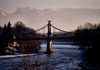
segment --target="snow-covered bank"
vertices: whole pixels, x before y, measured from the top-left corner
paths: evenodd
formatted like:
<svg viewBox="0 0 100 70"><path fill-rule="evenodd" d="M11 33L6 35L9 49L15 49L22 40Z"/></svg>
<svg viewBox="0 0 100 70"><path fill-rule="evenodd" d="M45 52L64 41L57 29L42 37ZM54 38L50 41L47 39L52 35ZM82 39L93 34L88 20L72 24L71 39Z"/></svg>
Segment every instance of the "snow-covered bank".
<svg viewBox="0 0 100 70"><path fill-rule="evenodd" d="M41 55L43 53L33 53L31 54L23 54L11 55L4 55L0 56L0 59L12 58L21 57L32 56L39 55L37 54Z"/></svg>

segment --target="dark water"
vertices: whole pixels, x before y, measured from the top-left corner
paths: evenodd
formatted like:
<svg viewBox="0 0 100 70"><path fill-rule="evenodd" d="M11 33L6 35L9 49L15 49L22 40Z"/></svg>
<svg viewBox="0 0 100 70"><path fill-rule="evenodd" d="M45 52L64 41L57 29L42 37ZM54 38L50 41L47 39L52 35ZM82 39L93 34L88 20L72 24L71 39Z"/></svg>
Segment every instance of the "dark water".
<svg viewBox="0 0 100 70"><path fill-rule="evenodd" d="M56 44L53 44L53 54L52 54L49 56L45 54L36 56L24 57L24 59L23 61L23 57L17 58L1 59L0 60L0 70L23 70L26 68L24 67L23 69L23 66L29 67L33 65L35 64L33 63L36 63L34 68L36 69L32 69L33 70L80 70L80 67L79 69L78 65L81 61L81 51L77 50L78 46L64 44L64 46L62 43L58 44L57 43L59 43L58 41ZM43 53L46 49L46 45L45 43L41 45L42 47L41 51L43 51ZM32 70L30 69L28 67L28 69L27 70L29 69L30 70ZM65 43L67 42L62 42Z"/></svg>

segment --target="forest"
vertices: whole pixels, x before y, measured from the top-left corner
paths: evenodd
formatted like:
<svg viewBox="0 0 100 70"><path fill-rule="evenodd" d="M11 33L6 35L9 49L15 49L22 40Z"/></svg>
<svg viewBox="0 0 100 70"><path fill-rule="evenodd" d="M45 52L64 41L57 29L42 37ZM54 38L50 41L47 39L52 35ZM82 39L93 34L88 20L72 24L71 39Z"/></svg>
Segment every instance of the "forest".
<svg viewBox="0 0 100 70"><path fill-rule="evenodd" d="M77 40L78 42L80 47L78 48L84 51L83 56L84 61L83 61L82 65L78 65L82 67L83 67L84 70L87 69L83 66L86 65L84 66L89 66L90 69L88 70L98 70L100 66L100 53L99 55L100 51L100 23L97 24L87 23L85 25L81 26L80 25L76 31L75 29Z"/></svg>
<svg viewBox="0 0 100 70"><path fill-rule="evenodd" d="M11 54L14 52L23 53L27 53L38 52L39 51L41 47L40 48L41 42L40 40L32 40L28 41L24 40L26 41L19 40L15 41L16 38L21 38L36 37L38 35L35 31L35 30L26 26L20 21L16 22L12 27L10 22L9 21L7 25L3 25L5 26L3 27L0 26L0 55ZM30 34L26 34L28 35L24 34L29 32L33 32L34 34L35 35Z"/></svg>

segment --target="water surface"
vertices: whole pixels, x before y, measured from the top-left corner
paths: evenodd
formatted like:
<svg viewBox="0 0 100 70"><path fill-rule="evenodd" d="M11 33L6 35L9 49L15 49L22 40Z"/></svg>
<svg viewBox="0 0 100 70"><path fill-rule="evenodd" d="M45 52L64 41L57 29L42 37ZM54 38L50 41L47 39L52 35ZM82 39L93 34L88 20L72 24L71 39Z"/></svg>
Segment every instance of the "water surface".
<svg viewBox="0 0 100 70"><path fill-rule="evenodd" d="M31 66L34 65L35 61L35 60L39 62L40 63L37 63L42 65L42 67L40 65L40 69L43 69L44 66L44 69L45 70L80 70L80 67L79 69L78 65L81 61L81 51L76 49L79 47L74 45L70 45L66 44L69 42L62 42L58 43L60 42L55 42L53 45L53 53L49 56L45 54L36 56L37 57L32 56L28 57L24 57L24 59L26 58L29 60L24 62L23 61L23 57L14 58L4 59L0 59L0 70L13 70L15 69L19 70L17 69L21 70L25 68L23 68L22 69L23 63L27 62L26 66L27 65L29 66L28 64L32 64ZM44 43L40 46L42 47L41 50L43 52L47 51L46 50L46 43ZM38 70L39 69L39 65L38 65L36 69ZM44 65L43 64L44 61Z"/></svg>

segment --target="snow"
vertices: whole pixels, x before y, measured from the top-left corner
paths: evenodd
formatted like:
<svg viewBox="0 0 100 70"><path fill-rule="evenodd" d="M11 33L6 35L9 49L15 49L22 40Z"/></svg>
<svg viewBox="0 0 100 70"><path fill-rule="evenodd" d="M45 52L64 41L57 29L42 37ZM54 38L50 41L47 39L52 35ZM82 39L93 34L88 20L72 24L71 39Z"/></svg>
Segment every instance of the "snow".
<svg viewBox="0 0 100 70"><path fill-rule="evenodd" d="M9 58L14 58L19 57L30 56L37 55L35 54L21 54L17 55L4 55L0 56L0 59Z"/></svg>

